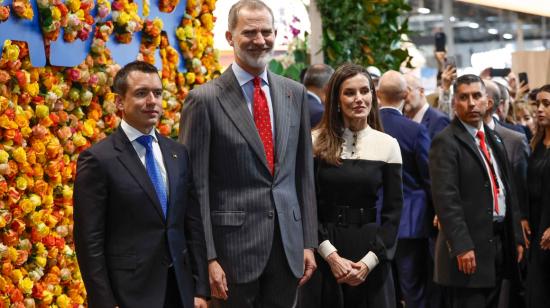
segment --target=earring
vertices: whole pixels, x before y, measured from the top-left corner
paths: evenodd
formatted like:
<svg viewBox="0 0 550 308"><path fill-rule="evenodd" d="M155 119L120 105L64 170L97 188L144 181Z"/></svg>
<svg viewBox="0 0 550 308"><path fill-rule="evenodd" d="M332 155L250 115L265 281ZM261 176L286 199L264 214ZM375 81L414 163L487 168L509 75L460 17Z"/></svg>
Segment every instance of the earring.
<svg viewBox="0 0 550 308"><path fill-rule="evenodd" d="M337 104L337 113L340 113L341 112L340 108L340 104Z"/></svg>

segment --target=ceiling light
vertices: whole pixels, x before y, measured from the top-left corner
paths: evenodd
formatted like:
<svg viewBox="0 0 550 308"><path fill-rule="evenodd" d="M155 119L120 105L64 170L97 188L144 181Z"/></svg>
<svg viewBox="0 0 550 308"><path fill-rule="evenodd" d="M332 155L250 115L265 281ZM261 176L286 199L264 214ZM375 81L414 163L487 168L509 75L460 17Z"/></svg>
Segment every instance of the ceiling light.
<svg viewBox="0 0 550 308"><path fill-rule="evenodd" d="M421 7L417 9L417 12L420 14L428 14L432 11L428 8L424 7Z"/></svg>
<svg viewBox="0 0 550 308"><path fill-rule="evenodd" d="M468 27L473 29L477 29L479 28L479 24L474 22L472 22L468 24Z"/></svg>
<svg viewBox="0 0 550 308"><path fill-rule="evenodd" d="M513 35L509 33L504 33L502 36L504 39L509 40L513 39Z"/></svg>
<svg viewBox="0 0 550 308"><path fill-rule="evenodd" d="M494 28L489 28L487 31L488 33L494 35L498 34L498 30Z"/></svg>
<svg viewBox="0 0 550 308"><path fill-rule="evenodd" d="M449 17L449 19L450 22L455 22L456 20L457 19L453 16Z"/></svg>

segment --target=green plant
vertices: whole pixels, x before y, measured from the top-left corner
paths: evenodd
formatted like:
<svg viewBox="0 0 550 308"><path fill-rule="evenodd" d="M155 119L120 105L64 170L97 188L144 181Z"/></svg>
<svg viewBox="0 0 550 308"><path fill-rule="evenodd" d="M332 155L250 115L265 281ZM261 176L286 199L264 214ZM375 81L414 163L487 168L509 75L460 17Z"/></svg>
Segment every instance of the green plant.
<svg viewBox="0 0 550 308"><path fill-rule="evenodd" d="M308 32L305 30L303 37L300 35L301 31L294 25L301 21L295 17L289 27L293 37L289 39L285 36L288 40L288 48L286 54L285 54L270 61L269 66L269 70L275 73L292 79L300 82L301 71L308 67L309 63L308 46Z"/></svg>
<svg viewBox="0 0 550 308"><path fill-rule="evenodd" d="M408 26L408 19L403 17L412 8L403 0L317 0L317 5L322 16L323 30L323 48L325 56L325 62L336 67L345 62L352 62L367 66L374 65L382 71L386 71L391 69L398 70L404 61L407 67L411 67L410 59L412 59L407 50L401 48L403 37L409 33Z"/></svg>

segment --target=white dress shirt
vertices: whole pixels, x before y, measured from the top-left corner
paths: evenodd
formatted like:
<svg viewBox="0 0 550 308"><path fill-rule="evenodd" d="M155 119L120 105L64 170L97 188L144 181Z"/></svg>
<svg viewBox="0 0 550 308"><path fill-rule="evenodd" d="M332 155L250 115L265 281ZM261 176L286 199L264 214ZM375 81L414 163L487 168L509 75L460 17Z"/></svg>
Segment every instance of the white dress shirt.
<svg viewBox="0 0 550 308"><path fill-rule="evenodd" d="M490 145L487 141L487 136L486 139L486 146L490 156L493 166L495 173L496 180L498 184L499 189L498 198L498 204L499 212L497 214L493 205L493 220L500 222L504 220L506 211L505 189L503 183L501 179L500 170L496 159ZM480 147L480 140L476 136L478 129L461 121L469 133L474 139L485 166L485 168L490 178L491 176L490 167ZM479 130L483 132L486 137L487 135L484 130L484 126L482 124ZM494 181L490 181L491 185L492 192L494 188L493 183Z"/></svg>
<svg viewBox="0 0 550 308"><path fill-rule="evenodd" d="M146 148L137 141L136 139L143 135L140 131L131 126L123 119L121 122L121 128L124 132L130 141L135 150L138 155L141 162L146 168ZM159 168L163 182L167 193L167 198L169 193L168 187L167 174L163 159L162 153L155 133L155 129L152 129L149 134L153 137L152 142L153 155L156 163Z"/></svg>

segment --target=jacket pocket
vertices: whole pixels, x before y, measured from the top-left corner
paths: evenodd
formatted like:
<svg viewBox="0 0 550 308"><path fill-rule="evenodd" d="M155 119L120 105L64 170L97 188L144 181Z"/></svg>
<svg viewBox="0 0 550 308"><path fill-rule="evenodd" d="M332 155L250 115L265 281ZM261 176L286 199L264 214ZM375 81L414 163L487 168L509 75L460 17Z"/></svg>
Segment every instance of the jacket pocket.
<svg viewBox="0 0 550 308"><path fill-rule="evenodd" d="M241 226L244 222L246 215L245 211L211 211L211 219L212 225L221 226Z"/></svg>

